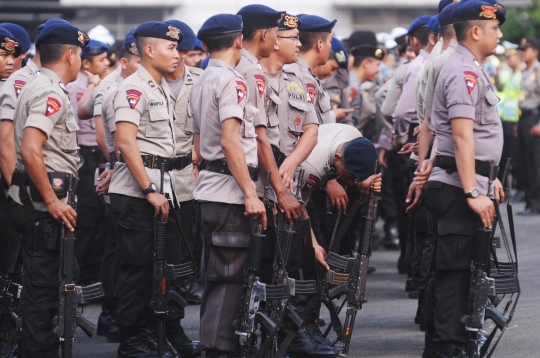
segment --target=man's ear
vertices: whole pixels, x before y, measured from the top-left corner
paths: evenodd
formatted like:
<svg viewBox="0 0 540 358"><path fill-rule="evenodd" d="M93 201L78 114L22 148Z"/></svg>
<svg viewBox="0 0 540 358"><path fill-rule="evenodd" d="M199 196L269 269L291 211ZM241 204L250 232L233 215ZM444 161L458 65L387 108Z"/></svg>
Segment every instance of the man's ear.
<svg viewBox="0 0 540 358"><path fill-rule="evenodd" d="M83 69L87 69L91 66L91 62L87 59L82 59L81 64L81 68ZM75 51L72 50L68 51L74 55L74 56L76 55Z"/></svg>
<svg viewBox="0 0 540 358"><path fill-rule="evenodd" d="M154 57L154 50L153 46L149 44L145 44L143 50L144 52L148 57L153 59Z"/></svg>
<svg viewBox="0 0 540 358"><path fill-rule="evenodd" d="M470 30L472 38L476 41L479 41L482 35L482 29L480 26L474 25Z"/></svg>
<svg viewBox="0 0 540 358"><path fill-rule="evenodd" d="M268 30L266 29L261 29L259 32L259 34L260 42L264 42L267 39L268 35Z"/></svg>
<svg viewBox="0 0 540 358"><path fill-rule="evenodd" d="M238 49L242 49L243 47L243 35L239 35L241 36L238 36L235 43L236 43L236 48Z"/></svg>
<svg viewBox="0 0 540 358"><path fill-rule="evenodd" d="M123 56L120 60L120 64L123 70L126 70L127 68L127 64L128 60L124 57Z"/></svg>

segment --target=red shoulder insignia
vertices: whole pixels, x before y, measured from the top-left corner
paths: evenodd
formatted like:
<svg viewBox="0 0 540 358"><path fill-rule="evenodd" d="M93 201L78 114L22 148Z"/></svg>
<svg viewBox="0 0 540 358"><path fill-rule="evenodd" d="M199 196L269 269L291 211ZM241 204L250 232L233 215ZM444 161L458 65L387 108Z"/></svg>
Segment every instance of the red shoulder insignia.
<svg viewBox="0 0 540 358"><path fill-rule="evenodd" d="M52 97L48 97L47 99L45 115L46 116L48 117L56 113L60 110L61 106L61 103L56 98Z"/></svg>
<svg viewBox="0 0 540 358"><path fill-rule="evenodd" d="M307 83L306 86L306 101L312 104L316 101L315 100L317 92L316 87L315 85L311 83Z"/></svg>
<svg viewBox="0 0 540 358"><path fill-rule="evenodd" d="M245 83L241 81L236 81L237 84L236 89L237 96L238 102L236 103L240 103L246 96L247 92L247 87Z"/></svg>
<svg viewBox="0 0 540 358"><path fill-rule="evenodd" d="M320 182L320 178L312 174L311 173L306 181L305 186L307 189L311 189L317 186Z"/></svg>
<svg viewBox="0 0 540 358"><path fill-rule="evenodd" d="M475 72L471 71L464 71L464 74L467 75L474 77L476 80L478 77L478 76Z"/></svg>
<svg viewBox="0 0 540 358"><path fill-rule="evenodd" d="M140 97L142 93L140 91L133 89L128 89L130 90L126 90L126 97L129 105L131 109L134 109L140 100Z"/></svg>
<svg viewBox="0 0 540 358"><path fill-rule="evenodd" d="M266 86L266 80L265 76L258 74L254 74L260 98L262 98L265 92Z"/></svg>
<svg viewBox="0 0 540 358"><path fill-rule="evenodd" d="M477 83L477 81L475 77L468 75L466 75L464 79L465 79L466 86L468 91L468 94L472 94L471 93L474 89Z"/></svg>
<svg viewBox="0 0 540 358"><path fill-rule="evenodd" d="M77 92L76 95L77 102L83 97L84 93L82 92Z"/></svg>
<svg viewBox="0 0 540 358"><path fill-rule="evenodd" d="M25 81L19 80L15 80L14 86L16 97L18 98L19 95L26 83Z"/></svg>

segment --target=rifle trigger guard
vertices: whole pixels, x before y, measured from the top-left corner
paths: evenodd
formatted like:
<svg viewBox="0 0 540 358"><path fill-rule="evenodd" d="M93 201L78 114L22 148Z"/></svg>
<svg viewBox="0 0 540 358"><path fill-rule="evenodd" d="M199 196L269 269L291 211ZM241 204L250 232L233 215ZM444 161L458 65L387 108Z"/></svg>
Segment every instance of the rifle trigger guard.
<svg viewBox="0 0 540 358"><path fill-rule="evenodd" d="M75 292L75 288L76 288L75 284L71 283L72 284L65 284L64 287L64 292Z"/></svg>

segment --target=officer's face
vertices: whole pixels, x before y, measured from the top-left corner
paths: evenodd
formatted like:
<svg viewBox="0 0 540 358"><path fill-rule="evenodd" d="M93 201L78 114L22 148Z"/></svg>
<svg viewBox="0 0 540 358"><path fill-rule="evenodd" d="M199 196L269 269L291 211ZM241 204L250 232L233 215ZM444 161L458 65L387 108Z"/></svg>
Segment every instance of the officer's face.
<svg viewBox="0 0 540 358"><path fill-rule="evenodd" d="M92 57L88 60L85 59L83 64L84 70L88 71L93 74L98 75L102 78L106 75L108 67L109 67L110 63L107 52Z"/></svg>
<svg viewBox="0 0 540 358"><path fill-rule="evenodd" d="M368 58L363 65L365 70L365 76L366 80L374 82L376 76L380 71L380 67L381 61L373 58Z"/></svg>
<svg viewBox="0 0 540 358"><path fill-rule="evenodd" d="M321 61L318 65L324 65L326 62L330 54L331 50L331 42L332 34L328 33L326 37L321 40L320 41L320 53L319 53Z"/></svg>
<svg viewBox="0 0 540 358"><path fill-rule="evenodd" d="M14 59L13 55L4 50L0 50L0 78L8 78L14 71L15 57Z"/></svg>
<svg viewBox="0 0 540 358"><path fill-rule="evenodd" d="M328 59L328 60L325 65L314 67L313 71L319 78L320 79L324 79L334 75L335 71L339 68L337 61L333 58Z"/></svg>
<svg viewBox="0 0 540 358"><path fill-rule="evenodd" d="M352 173L346 168L344 163L343 160L342 153L336 152L334 159L334 166L336 170L338 177L339 182L348 186L353 186L356 180L356 179Z"/></svg>
<svg viewBox="0 0 540 358"><path fill-rule="evenodd" d="M479 27L481 36L479 36L479 49L486 57L492 55L496 53L496 49L503 35L500 29L499 21L495 19L491 20L485 20L484 26Z"/></svg>
<svg viewBox="0 0 540 358"><path fill-rule="evenodd" d="M206 57L206 53L203 51L195 50L191 50L184 58L185 64L188 66L193 67L200 61L204 59Z"/></svg>
<svg viewBox="0 0 540 358"><path fill-rule="evenodd" d="M262 47L262 57L265 58L269 57L273 50L276 44L278 28L276 27L274 28L265 29L265 39L264 43Z"/></svg>
<svg viewBox="0 0 540 358"><path fill-rule="evenodd" d="M141 61L139 56L131 55L126 55L128 56L122 58L120 62L123 70L126 71L126 76L130 76L132 74L137 70L139 66Z"/></svg>
<svg viewBox="0 0 540 358"><path fill-rule="evenodd" d="M177 42L167 40L163 40L159 39L153 46L154 50L154 54L153 59L156 67L162 74L166 75L173 74L179 63L179 55L177 49Z"/></svg>
<svg viewBox="0 0 540 358"><path fill-rule="evenodd" d="M77 78L78 72L80 71L81 67L81 54L82 50L81 47L77 46L73 46L69 49L68 60L70 65L69 70L70 78L68 83L71 82L75 81Z"/></svg>
<svg viewBox="0 0 540 358"><path fill-rule="evenodd" d="M289 64L297 62L301 44L299 40L299 31L300 30L296 29L289 30L279 31L276 42L280 56L285 64Z"/></svg>
<svg viewBox="0 0 540 358"><path fill-rule="evenodd" d="M526 49L521 50L521 57L524 62L530 62L536 60L538 56L538 51L531 47L524 48Z"/></svg>

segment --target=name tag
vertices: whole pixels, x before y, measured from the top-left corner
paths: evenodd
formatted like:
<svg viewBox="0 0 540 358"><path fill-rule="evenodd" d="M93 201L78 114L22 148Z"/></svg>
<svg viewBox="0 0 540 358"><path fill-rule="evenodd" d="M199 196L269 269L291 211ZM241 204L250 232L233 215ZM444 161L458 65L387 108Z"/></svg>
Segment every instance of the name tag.
<svg viewBox="0 0 540 358"><path fill-rule="evenodd" d="M163 106L165 105L164 101L151 101L150 103L150 107Z"/></svg>

